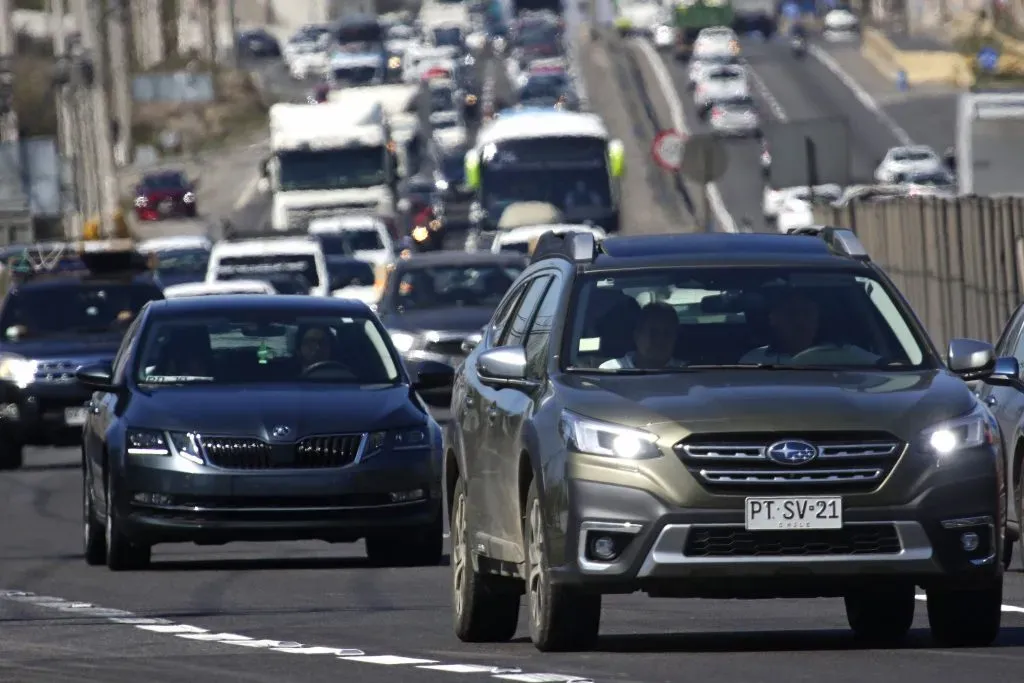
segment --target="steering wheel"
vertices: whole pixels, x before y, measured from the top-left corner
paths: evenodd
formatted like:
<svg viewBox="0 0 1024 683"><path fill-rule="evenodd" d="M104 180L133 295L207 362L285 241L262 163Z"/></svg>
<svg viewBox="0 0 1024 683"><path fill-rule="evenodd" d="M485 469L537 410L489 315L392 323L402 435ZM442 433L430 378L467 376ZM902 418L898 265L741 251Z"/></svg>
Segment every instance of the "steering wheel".
<svg viewBox="0 0 1024 683"><path fill-rule="evenodd" d="M815 354L815 353L841 350L842 347L836 344L821 344L812 346L799 352L791 357L791 361L798 361Z"/></svg>
<svg viewBox="0 0 1024 683"><path fill-rule="evenodd" d="M306 376L326 368L334 368L342 371L350 376L354 376L354 375L348 366L338 361L332 360L326 360L317 362L305 368L302 372L302 376Z"/></svg>

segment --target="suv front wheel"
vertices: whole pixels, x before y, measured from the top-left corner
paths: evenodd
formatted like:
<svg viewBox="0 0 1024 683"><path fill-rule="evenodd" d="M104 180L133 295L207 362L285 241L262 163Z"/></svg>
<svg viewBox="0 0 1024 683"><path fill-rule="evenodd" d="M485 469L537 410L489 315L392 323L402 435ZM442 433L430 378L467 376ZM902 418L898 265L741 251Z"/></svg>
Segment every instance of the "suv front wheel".
<svg viewBox="0 0 1024 683"><path fill-rule="evenodd" d="M536 479L533 479L528 494L524 524L527 592L530 618L529 629L531 640L539 651L566 651L591 649L599 636L601 610L601 594L581 593L568 587L556 585L551 582L546 551L545 530Z"/></svg>

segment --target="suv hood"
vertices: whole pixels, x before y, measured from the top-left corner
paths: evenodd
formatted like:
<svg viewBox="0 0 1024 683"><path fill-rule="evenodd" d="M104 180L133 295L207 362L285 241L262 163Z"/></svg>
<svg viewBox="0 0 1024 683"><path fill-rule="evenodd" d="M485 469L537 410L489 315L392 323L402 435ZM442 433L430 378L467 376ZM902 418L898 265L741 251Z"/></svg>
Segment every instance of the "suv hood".
<svg viewBox="0 0 1024 683"><path fill-rule="evenodd" d="M565 392L563 405L582 415L610 422L634 426L677 423L690 432L797 431L887 431L905 440L912 440L922 430L934 424L969 412L977 402L962 379L942 370L897 373L757 370L752 369L637 376L563 375L560 388Z"/></svg>
<svg viewBox="0 0 1024 683"><path fill-rule="evenodd" d="M411 426L425 422L425 415L414 407L408 386L340 389L337 385L304 384L293 388L283 385L200 387L194 388L186 386L158 388L149 393L135 392L129 424L171 431L190 431L227 436L259 436L266 439L268 432L278 425L288 426L294 439L314 434L353 433Z"/></svg>

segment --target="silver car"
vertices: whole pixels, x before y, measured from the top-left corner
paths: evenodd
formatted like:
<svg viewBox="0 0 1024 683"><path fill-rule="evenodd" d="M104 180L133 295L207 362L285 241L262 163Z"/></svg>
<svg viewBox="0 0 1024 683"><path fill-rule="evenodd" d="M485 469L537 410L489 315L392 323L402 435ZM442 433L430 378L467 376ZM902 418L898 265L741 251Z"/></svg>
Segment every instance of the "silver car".
<svg viewBox="0 0 1024 683"><path fill-rule="evenodd" d="M760 136L761 125L760 116L751 98L740 98L738 99L715 102L709 112L708 121L711 128L715 135L741 137Z"/></svg>

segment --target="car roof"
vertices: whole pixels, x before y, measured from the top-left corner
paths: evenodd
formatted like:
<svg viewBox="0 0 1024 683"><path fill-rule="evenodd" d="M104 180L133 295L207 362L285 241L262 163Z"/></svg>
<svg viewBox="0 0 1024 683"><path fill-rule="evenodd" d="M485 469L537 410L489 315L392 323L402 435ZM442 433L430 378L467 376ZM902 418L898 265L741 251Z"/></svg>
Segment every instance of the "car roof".
<svg viewBox="0 0 1024 683"><path fill-rule="evenodd" d="M440 266L464 266L497 264L498 265L526 265L526 258L519 254L512 254L504 253L498 254L487 252L440 251L420 254L414 254L407 258L399 259L396 263L396 268L405 270L423 267Z"/></svg>
<svg viewBox="0 0 1024 683"><path fill-rule="evenodd" d="M593 262L583 268L593 271L661 267L715 265L828 265L867 268L862 262L834 254L823 240L814 237L773 234L698 233L694 234L657 235L607 238L601 242L601 250Z"/></svg>
<svg viewBox="0 0 1024 683"><path fill-rule="evenodd" d="M366 304L355 300L327 297L317 297L301 295L224 294L159 300L151 303L151 314L159 317L185 315L231 314L241 312L261 312L287 311L301 314L355 316L366 317L372 314Z"/></svg>

